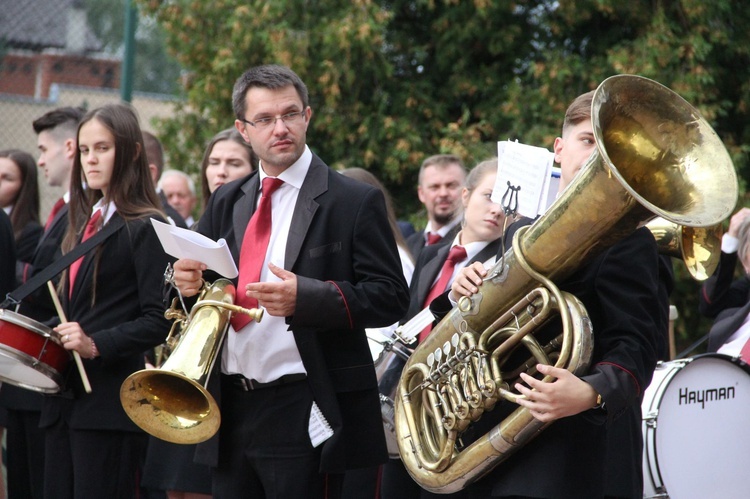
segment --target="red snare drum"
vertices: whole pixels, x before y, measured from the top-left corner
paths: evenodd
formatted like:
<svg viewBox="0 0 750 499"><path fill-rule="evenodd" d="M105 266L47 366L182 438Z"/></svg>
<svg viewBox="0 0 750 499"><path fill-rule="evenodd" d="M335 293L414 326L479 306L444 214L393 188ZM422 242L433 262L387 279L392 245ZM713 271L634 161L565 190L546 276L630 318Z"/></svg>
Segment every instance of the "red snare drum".
<svg viewBox="0 0 750 499"><path fill-rule="evenodd" d="M42 393L58 393L62 385L62 374L71 356L64 348L56 332L44 325L12 311L0 309L0 381Z"/></svg>

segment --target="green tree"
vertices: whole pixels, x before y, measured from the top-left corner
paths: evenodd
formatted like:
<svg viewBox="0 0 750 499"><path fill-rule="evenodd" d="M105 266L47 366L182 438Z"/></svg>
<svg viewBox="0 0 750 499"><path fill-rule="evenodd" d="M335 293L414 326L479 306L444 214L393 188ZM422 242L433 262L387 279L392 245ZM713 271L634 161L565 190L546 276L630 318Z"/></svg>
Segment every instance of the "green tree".
<svg viewBox="0 0 750 499"><path fill-rule="evenodd" d="M160 24L152 17L141 15L138 22L135 45L136 56L133 83L134 90L144 92L178 95L182 92L180 80L181 68L175 59L167 54L164 31ZM130 0L85 0L88 22L94 32L104 45L103 50L107 53L121 56L124 50L125 5Z"/></svg>
<svg viewBox="0 0 750 499"><path fill-rule="evenodd" d="M361 166L382 178L394 197L401 217L421 218L414 191L418 166L425 155L453 151L472 164L494 153L497 140L516 139L528 144L551 146L568 103L578 94L597 87L604 78L617 73L642 74L674 89L704 114L724 140L737 166L743 194L750 167L747 161L750 12L736 1L668 0L539 0L535 1L375 0L312 2L304 0L217 0L211 3L197 0L138 0L144 12L155 17L166 32L168 47L187 72L185 80L186 102L175 117L162 123L164 140L173 154L173 162L195 172L207 138L233 123L230 100L233 81L249 66L274 62L289 65L309 84L314 115L309 134L311 147L333 166ZM672 300L679 308L678 350L706 331L709 323L697 316L697 286L677 264L677 286Z"/></svg>

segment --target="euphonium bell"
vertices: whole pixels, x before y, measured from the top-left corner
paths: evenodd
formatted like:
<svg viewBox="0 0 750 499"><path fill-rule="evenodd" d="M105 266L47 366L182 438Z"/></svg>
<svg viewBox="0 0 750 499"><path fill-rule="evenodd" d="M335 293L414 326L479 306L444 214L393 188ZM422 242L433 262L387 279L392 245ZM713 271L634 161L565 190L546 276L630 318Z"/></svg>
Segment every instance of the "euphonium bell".
<svg viewBox="0 0 750 499"><path fill-rule="evenodd" d="M120 399L125 412L142 429L151 435L169 442L183 444L199 443L208 439L216 433L220 425L220 413L216 402L206 389L209 376L216 359L232 313L247 313L256 321L261 321L263 309L245 309L234 304L235 289L233 284L225 279L219 279L212 284L205 286L198 300L192 308L189 317L179 317L172 308L164 314L169 318L180 318L182 328L179 338L164 364L159 369L144 369L130 375L121 386ZM176 322L166 342L170 345Z"/></svg>
<svg viewBox="0 0 750 499"><path fill-rule="evenodd" d="M676 224L661 217L657 217L646 225L654 236L661 253L681 260L694 280L699 281L705 280L713 274L717 267L720 259L721 241L723 231L721 223L708 227L689 227Z"/></svg>

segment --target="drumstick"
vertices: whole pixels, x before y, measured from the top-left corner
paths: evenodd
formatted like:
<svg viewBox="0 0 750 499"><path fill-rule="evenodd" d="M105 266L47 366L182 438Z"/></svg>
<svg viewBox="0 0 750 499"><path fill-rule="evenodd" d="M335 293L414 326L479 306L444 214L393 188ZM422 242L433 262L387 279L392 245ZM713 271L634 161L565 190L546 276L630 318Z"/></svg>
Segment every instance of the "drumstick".
<svg viewBox="0 0 750 499"><path fill-rule="evenodd" d="M81 358L77 351L73 350L72 353L80 376L86 393L91 393L92 389L88 378L83 366ZM52 281L47 281L49 291L51 295L54 305L59 317L62 322L67 322L67 320Z"/></svg>

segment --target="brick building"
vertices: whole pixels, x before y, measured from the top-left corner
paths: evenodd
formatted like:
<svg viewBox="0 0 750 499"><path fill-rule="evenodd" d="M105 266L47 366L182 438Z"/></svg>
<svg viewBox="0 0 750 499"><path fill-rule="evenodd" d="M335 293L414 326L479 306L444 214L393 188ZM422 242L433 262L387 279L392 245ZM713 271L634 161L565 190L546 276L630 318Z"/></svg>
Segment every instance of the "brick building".
<svg viewBox="0 0 750 499"><path fill-rule="evenodd" d="M0 93L22 96L45 100L50 98L50 90L53 84L112 89L119 87L121 62L102 53L102 44L92 32L88 26L82 0L0 0L0 52L3 56L0 66Z"/></svg>

